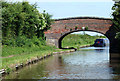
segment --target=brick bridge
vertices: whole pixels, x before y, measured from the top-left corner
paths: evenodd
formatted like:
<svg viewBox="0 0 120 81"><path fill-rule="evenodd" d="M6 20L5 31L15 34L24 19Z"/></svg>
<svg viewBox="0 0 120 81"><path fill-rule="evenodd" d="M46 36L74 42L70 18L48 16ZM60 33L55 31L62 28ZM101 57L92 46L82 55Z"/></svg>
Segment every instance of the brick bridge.
<svg viewBox="0 0 120 81"><path fill-rule="evenodd" d="M73 32L83 31L82 27L88 27L87 31L91 31L98 32L103 34L109 39L110 43L110 52L117 52L119 51L117 45L118 47L117 42L118 41L114 38L115 36L115 31L113 27L112 28L112 24L111 19L107 18L90 17L72 17L74 18L70 18L56 19L55 22L51 25L51 29L45 32L44 31L46 38L46 40L49 45L53 45L59 48L62 48L61 43L62 39L67 35Z"/></svg>

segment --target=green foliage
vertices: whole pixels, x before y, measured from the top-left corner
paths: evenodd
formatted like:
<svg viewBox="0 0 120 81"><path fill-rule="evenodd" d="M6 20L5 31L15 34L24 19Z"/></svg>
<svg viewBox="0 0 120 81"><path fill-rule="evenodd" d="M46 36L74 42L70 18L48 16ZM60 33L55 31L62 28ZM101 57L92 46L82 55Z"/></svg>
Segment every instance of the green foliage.
<svg viewBox="0 0 120 81"><path fill-rule="evenodd" d="M120 32L118 32L117 34L116 32L116 37L115 38L120 40Z"/></svg>
<svg viewBox="0 0 120 81"><path fill-rule="evenodd" d="M86 25L85 30L88 30L88 27Z"/></svg>
<svg viewBox="0 0 120 81"><path fill-rule="evenodd" d="M35 47L35 45L38 46L42 47L40 46L45 45L43 46L47 45L45 43L45 39L41 38L37 38L35 35L33 38L29 39L24 36L19 36L15 38L8 38L10 39L6 38L6 40L2 42L4 42L4 46L5 45L16 47L33 47L31 46Z"/></svg>
<svg viewBox="0 0 120 81"><path fill-rule="evenodd" d="M52 48L50 46L46 46L45 38L44 35L44 31L49 29L51 24L54 21L50 18L53 17L44 11L43 13L39 13L39 10L38 12L36 4L31 5L27 2L19 2L15 3L1 2L2 4L2 36L2 56L6 56L15 55L15 56L21 54L25 54L37 51L41 51L47 50Z"/></svg>
<svg viewBox="0 0 120 81"><path fill-rule="evenodd" d="M94 41L98 38L105 38L105 36L92 36L85 34L86 35L74 34L71 34L67 35L64 39L63 37L62 43L62 47L72 47L79 48L81 46L86 45L90 45L94 44Z"/></svg>
<svg viewBox="0 0 120 81"><path fill-rule="evenodd" d="M113 18L112 22L113 20L113 25L115 29L117 34L116 33L116 38L119 39L120 39L120 32L119 34L120 30L120 1L116 3L115 3L113 7L112 6L113 13L112 14Z"/></svg>
<svg viewBox="0 0 120 81"><path fill-rule="evenodd" d="M21 55L28 54L36 52L47 51L51 50L51 51L55 49L55 47L49 46L41 46L43 45L40 46L36 45L31 42L30 44L30 42L26 44L29 46L19 47L7 46L3 46L2 53L2 57L14 56Z"/></svg>
<svg viewBox="0 0 120 81"><path fill-rule="evenodd" d="M77 30L78 26L75 26L75 30Z"/></svg>
<svg viewBox="0 0 120 81"><path fill-rule="evenodd" d="M56 51L57 51L59 50L54 50L57 48L50 46L42 46L42 48L38 46L32 47L17 47L7 46L3 46L2 55L2 57L6 57L7 58L2 58L2 67L1 65L0 69L5 68L3 69L7 69L7 72L11 71L10 67L11 68L12 66L12 70L13 69L16 64L24 63L24 64L29 60L33 58L39 57L43 57L41 56L46 55Z"/></svg>
<svg viewBox="0 0 120 81"><path fill-rule="evenodd" d="M31 5L27 2L7 3L9 2L1 2L2 4L2 38L3 36L2 40L2 44L5 45L19 46L21 47L27 44L29 46L34 45L34 41L38 40L40 39L36 39L38 38L44 39L44 34L43 32L48 29L49 29L51 24L54 21L50 18L53 17L44 11L43 13L39 13L39 11L37 9L37 5L35 4ZM36 44L39 45L41 44L37 42ZM35 38L36 36L37 38ZM34 37L35 39L33 39Z"/></svg>
<svg viewBox="0 0 120 81"><path fill-rule="evenodd" d="M11 68L7 67L6 69L6 73L10 73L12 71Z"/></svg>

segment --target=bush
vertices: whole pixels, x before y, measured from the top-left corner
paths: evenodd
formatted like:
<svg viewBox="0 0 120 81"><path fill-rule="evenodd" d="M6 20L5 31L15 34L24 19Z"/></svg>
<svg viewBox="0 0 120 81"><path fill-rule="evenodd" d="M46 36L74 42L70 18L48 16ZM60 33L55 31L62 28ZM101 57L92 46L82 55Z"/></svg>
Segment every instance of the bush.
<svg viewBox="0 0 120 81"><path fill-rule="evenodd" d="M6 39L4 42L3 40L4 44L4 45L16 47L32 47L39 46L40 47L44 45L45 47L46 44L44 39L42 38L38 38L35 36L32 38L28 38L24 36L18 36L20 37Z"/></svg>
<svg viewBox="0 0 120 81"><path fill-rule="evenodd" d="M37 9L37 5L35 4L32 5L27 2L15 2L17 3L1 2L0 0L0 3L2 3L2 44L5 45L12 46L16 46L21 47L26 46L30 47L36 45L38 46L45 45L44 35L44 31L49 29L51 24L54 21L50 18L53 17L44 11L43 13L39 13L39 11Z"/></svg>

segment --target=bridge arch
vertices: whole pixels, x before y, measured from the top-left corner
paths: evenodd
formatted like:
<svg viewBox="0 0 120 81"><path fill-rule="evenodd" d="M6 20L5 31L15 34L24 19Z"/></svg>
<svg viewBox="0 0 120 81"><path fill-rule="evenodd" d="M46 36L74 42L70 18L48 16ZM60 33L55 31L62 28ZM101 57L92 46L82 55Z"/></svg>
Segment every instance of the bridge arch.
<svg viewBox="0 0 120 81"><path fill-rule="evenodd" d="M105 34L99 31L91 30L73 30L75 31L71 31L67 33L66 33L59 38L58 41L58 48L63 49L62 46L62 41L64 38L65 37L70 34L76 32L85 31L89 31L98 33L102 34L108 38L109 39L108 35Z"/></svg>
<svg viewBox="0 0 120 81"><path fill-rule="evenodd" d="M119 52L118 43L117 45L118 40L115 39L116 32L113 26L113 24L110 18L106 18L92 17L74 17L70 18L56 19L55 19L54 23L51 25L51 29L46 31L45 33L44 31L46 38L47 44L55 46L61 48L61 44L59 44L60 42L64 37L65 36L68 34L72 33L73 32L82 31L82 27L88 27L89 32L90 31L93 31L98 32L103 34L109 39L110 43L110 52ZM75 27L77 26L77 31Z"/></svg>

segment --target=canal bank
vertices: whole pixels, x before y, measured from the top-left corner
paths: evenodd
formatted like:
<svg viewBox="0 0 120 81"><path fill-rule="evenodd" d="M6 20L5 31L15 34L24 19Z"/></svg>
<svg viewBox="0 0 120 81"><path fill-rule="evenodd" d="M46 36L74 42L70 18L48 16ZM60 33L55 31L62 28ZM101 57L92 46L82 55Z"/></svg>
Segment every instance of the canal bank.
<svg viewBox="0 0 120 81"><path fill-rule="evenodd" d="M14 64L13 63L12 67L6 66L9 67L5 69L1 69L0 72L3 76L7 74L11 74L10 73L18 70L22 68L31 64L37 63L37 62L47 58L53 55L57 54L66 53L73 52L76 50L74 49L68 49L70 50L66 49L68 50L63 50L57 49L56 52L54 52L47 54L42 55L44 56L40 56L32 57L32 58L20 63ZM10 58L12 57L7 57Z"/></svg>
<svg viewBox="0 0 120 81"><path fill-rule="evenodd" d="M35 63L29 66L25 67L24 68L17 71L12 74L7 75L5 78L6 79L111 79L115 78L116 74L113 74L113 72L112 67L109 67L109 60L110 62L109 56L109 52L108 48L105 47L103 48L87 47L89 48L83 48L79 51L68 53L57 54L53 55L50 57L46 59L42 60L37 63Z"/></svg>
<svg viewBox="0 0 120 81"><path fill-rule="evenodd" d="M74 48L76 49L68 49L70 48L64 50L60 49L56 49L56 52L51 52L53 53L46 54L43 56L38 56L31 58L33 59L28 59L27 61L16 64L13 64L12 67L9 67L9 66L5 69L1 69L0 72L2 75L3 76L4 76L11 73L12 72L14 72L20 69L22 69L22 68L31 64L37 63L38 62L51 56L56 54L60 54L67 53L74 52L80 49ZM80 46L79 48L89 47L93 45L82 45L84 46ZM5 58L12 58L10 57L2 57ZM12 57L14 57L13 55Z"/></svg>

